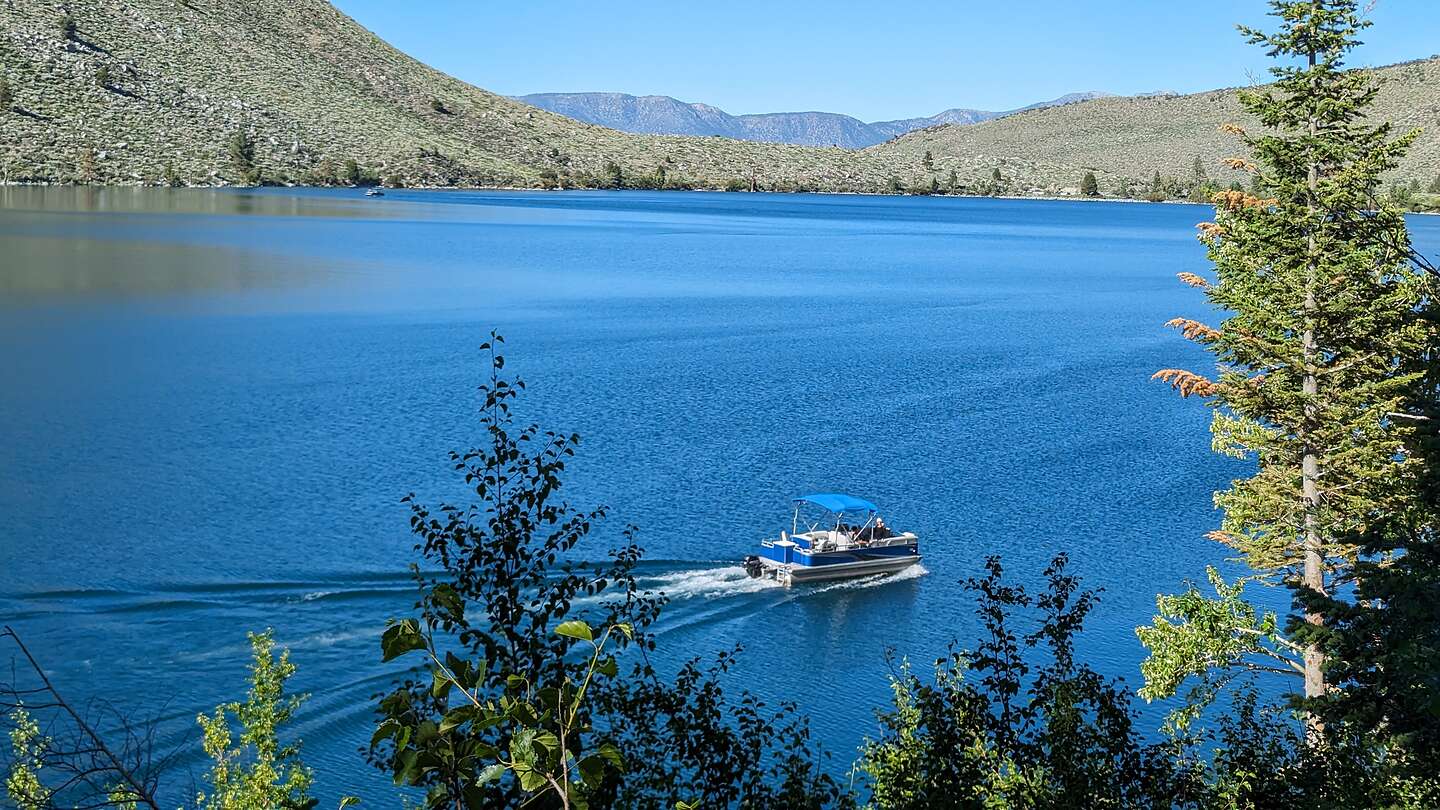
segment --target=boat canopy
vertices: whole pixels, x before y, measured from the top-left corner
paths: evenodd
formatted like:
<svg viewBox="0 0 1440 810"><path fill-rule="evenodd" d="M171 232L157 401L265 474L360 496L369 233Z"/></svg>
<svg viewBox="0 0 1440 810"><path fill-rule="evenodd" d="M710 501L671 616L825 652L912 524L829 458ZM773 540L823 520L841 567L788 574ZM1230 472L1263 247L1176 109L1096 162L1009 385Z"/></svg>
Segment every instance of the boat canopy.
<svg viewBox="0 0 1440 810"><path fill-rule="evenodd" d="M836 493L819 493L802 496L795 499L796 503L810 503L821 507L833 513L840 514L868 514L878 512L877 508L873 503L853 496Z"/></svg>

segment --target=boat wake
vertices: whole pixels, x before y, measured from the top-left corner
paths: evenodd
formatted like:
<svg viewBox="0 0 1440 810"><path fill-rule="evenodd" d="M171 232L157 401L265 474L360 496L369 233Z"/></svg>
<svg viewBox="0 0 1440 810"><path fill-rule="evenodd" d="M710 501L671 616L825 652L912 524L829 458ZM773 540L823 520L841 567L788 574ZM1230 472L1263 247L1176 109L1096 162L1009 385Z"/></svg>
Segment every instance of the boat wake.
<svg viewBox="0 0 1440 810"><path fill-rule="evenodd" d="M642 588L665 593L673 601L701 598L712 598L760 592L784 590L776 580L751 578L738 564L718 567L675 571L642 578L638 583Z"/></svg>
<svg viewBox="0 0 1440 810"><path fill-rule="evenodd" d="M639 583L642 588L664 592L674 601L698 598L713 598L756 593L772 593L785 594L793 598L801 598L829 592L867 589L922 578L930 573L923 565L917 564L896 573L883 574L812 584L798 584L788 589L771 577L753 578L737 565L726 565L709 568L674 571L642 578Z"/></svg>

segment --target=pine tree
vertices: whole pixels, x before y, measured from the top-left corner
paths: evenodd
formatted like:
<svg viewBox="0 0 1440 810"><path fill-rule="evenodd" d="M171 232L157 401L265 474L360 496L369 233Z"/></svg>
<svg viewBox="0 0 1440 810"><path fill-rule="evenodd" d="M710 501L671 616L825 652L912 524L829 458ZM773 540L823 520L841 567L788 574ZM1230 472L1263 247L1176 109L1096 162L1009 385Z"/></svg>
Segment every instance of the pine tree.
<svg viewBox="0 0 1440 810"><path fill-rule="evenodd" d="M1092 171L1087 171L1083 177L1080 186L1080 192L1082 196L1089 197L1099 197L1099 187L1097 179Z"/></svg>
<svg viewBox="0 0 1440 810"><path fill-rule="evenodd" d="M1196 185L1203 185L1208 179L1204 164L1200 156L1195 156L1193 166L1193 174Z"/></svg>
<svg viewBox="0 0 1440 810"><path fill-rule="evenodd" d="M1257 462L1255 472L1214 497L1224 519L1212 537L1233 549L1252 571L1245 581L1290 587L1297 607L1285 624L1244 604L1241 589L1212 576L1220 598L1203 597L1197 590L1162 599L1155 623L1138 631L1151 654L1143 666L1147 699L1171 694L1188 675L1199 676L1202 688L1216 688L1239 670L1284 673L1301 679L1310 705L1329 691L1323 642L1329 629L1324 607L1355 584L1359 537L1377 516L1410 511L1418 494L1413 482L1423 464L1405 451L1420 423L1391 416L1406 409L1422 379L1417 370L1438 340L1435 313L1417 315L1440 294L1436 279L1412 267L1404 218L1376 196L1382 173L1392 168L1418 133L1395 136L1389 124L1371 125L1362 117L1378 92L1369 75L1344 71L1342 60L1368 22L1361 18L1357 0L1274 0L1271 8L1282 24L1273 34L1242 27L1249 40L1294 65L1274 68L1274 87L1242 92L1243 107L1267 127L1258 135L1228 126L1249 148L1255 161L1234 160L1231 167L1253 171L1265 199L1232 190L1217 200L1216 222L1201 224L1201 237L1217 270L1214 284L1190 273L1181 275L1229 316L1218 329L1183 318L1169 323L1217 355L1220 371L1217 381L1174 368L1156 373L1184 394L1208 397L1215 410L1211 431L1217 451Z"/></svg>
<svg viewBox="0 0 1440 810"><path fill-rule="evenodd" d="M244 130L235 132L227 142L227 150L231 165L235 172L243 177L252 172L254 168L255 148L253 140Z"/></svg>
<svg viewBox="0 0 1440 810"><path fill-rule="evenodd" d="M4 76L0 76L0 113L8 111L14 103L13 91L8 81ZM1437 178L1437 183L1440 183L1440 178Z"/></svg>
<svg viewBox="0 0 1440 810"><path fill-rule="evenodd" d="M59 22L59 30L63 39L67 41L76 39L77 33L77 25L73 16L67 14L62 16Z"/></svg>
<svg viewBox="0 0 1440 810"><path fill-rule="evenodd" d="M100 66L95 75L95 82L97 86L102 89L109 89L112 81L111 73L107 65Z"/></svg>
<svg viewBox="0 0 1440 810"><path fill-rule="evenodd" d="M926 171L933 171L934 167L934 162L932 153L930 150L926 150L922 158L922 165Z"/></svg>

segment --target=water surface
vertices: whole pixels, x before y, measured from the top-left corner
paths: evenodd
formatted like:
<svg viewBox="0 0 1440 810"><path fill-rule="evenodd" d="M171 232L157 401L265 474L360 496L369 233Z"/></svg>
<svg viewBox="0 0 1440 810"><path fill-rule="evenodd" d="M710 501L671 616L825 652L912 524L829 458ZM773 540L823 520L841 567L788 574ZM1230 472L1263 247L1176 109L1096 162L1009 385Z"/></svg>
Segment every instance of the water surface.
<svg viewBox="0 0 1440 810"><path fill-rule="evenodd" d="M394 192L372 201L353 192L0 189L0 619L17 627L68 693L167 717L167 741L184 739L195 713L244 693L245 631L273 627L300 667L295 685L313 696L298 723L326 805L346 790L386 803L389 787L354 754L369 733L371 696L391 681L376 652L384 619L410 610L406 492L434 501L461 495L444 455L476 440L474 389L485 368L478 346L493 327L507 335L511 365L531 382L522 415L584 437L567 491L577 505L609 504L615 517L585 553L595 559L633 522L648 553L644 582L672 594L660 641L667 661L746 645L732 683L800 703L843 773L887 694L885 649L927 665L952 638L972 639L977 624L958 582L998 553L1018 579L1033 583L1052 554L1065 549L1089 584L1107 589L1084 648L1101 669L1138 685L1136 627L1150 619L1155 593L1175 589L1224 555L1202 535L1217 524L1209 493L1246 469L1209 452L1206 410L1148 379L1158 367L1209 368L1207 356L1161 325L1175 315L1213 320L1202 297L1173 276L1207 269L1192 226L1209 213L1197 207L965 199L670 193ZM925 569L903 577L784 590L747 580L730 563L788 521L788 497L812 490L850 491L883 505L888 522L924 538ZM1420 246L1440 246L1435 218L1413 221Z"/></svg>

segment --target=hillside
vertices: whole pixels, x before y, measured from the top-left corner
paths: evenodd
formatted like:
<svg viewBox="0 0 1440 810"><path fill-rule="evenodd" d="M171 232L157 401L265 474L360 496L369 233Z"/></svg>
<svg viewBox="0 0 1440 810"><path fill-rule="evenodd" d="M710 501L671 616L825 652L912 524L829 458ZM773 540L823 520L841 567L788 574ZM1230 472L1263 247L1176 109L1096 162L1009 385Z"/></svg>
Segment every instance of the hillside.
<svg viewBox="0 0 1440 810"><path fill-rule="evenodd" d="M158 182L170 167L186 183L218 184L243 180L227 145L238 132L249 137L260 174L271 181L309 181L333 175L350 159L369 172L410 184L533 185L549 174L600 174L612 160L629 176L653 175L662 163L668 175L713 185L754 175L762 187L877 188L895 171L884 156L858 158L853 152L719 139L639 136L576 122L472 86L427 67L391 47L322 0L77 0L66 5L76 26L67 38L59 6L45 0L6 0L0 4L0 71L15 96L10 109L0 113L0 180L51 182Z"/></svg>
<svg viewBox="0 0 1440 810"><path fill-rule="evenodd" d="M0 73L12 99L0 108L0 182L172 183L214 185L266 182L321 184L362 180L429 186L647 186L839 191L931 189L1018 194L1072 193L1085 169L1095 169L1107 195L1127 177L1146 181L1155 171L1187 179L1198 155L1214 178L1228 177L1217 161L1235 149L1216 129L1222 122L1242 120L1232 90L1177 97L1105 98L1022 112L974 125L936 125L860 151L726 138L627 133L582 122L483 90L428 67L390 46L323 0L74 0L66 5L74 28L62 25L63 9L49 0L0 0ZM1440 170L1440 59L1382 68L1386 83L1378 112L1402 125L1429 127L1398 175L1427 184ZM766 137L795 139L797 131L775 123ZM801 121L794 126L817 131L821 123ZM997 169L1005 182L990 183Z"/></svg>
<svg viewBox="0 0 1440 810"><path fill-rule="evenodd" d="M867 151L896 164L912 163L931 151L937 171L948 171L952 161L963 155L967 166L985 154L1096 171L1101 177L1101 189L1108 195L1122 179L1148 181L1157 171L1166 176L1191 179L1195 157L1200 157L1209 177L1228 181L1239 177L1221 165L1221 159L1237 154L1237 141L1217 128L1228 121L1252 128L1259 126L1241 110L1235 89L1180 96L1109 97L1068 105L1029 111L971 126L949 126L915 132ZM1383 85L1373 115L1394 122L1399 132L1421 126L1423 133L1395 175L1399 180L1418 180L1428 185L1440 172L1440 57L1375 70Z"/></svg>
<svg viewBox="0 0 1440 810"><path fill-rule="evenodd" d="M858 149L874 145L918 129L945 124L972 124L1031 109L1077 102L1108 95L1096 92L1074 93L1014 110L1000 111L954 108L932 116L867 123L849 115L827 112L787 112L733 115L708 104L684 102L668 96L636 96L620 93L540 93L516 97L528 104L581 121L635 133L713 136L760 141Z"/></svg>

